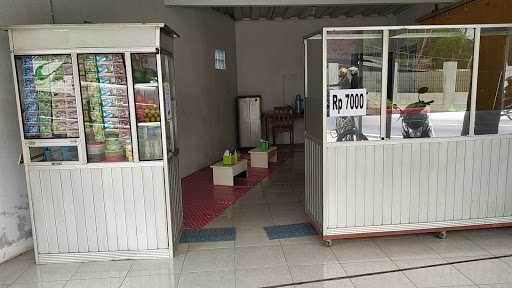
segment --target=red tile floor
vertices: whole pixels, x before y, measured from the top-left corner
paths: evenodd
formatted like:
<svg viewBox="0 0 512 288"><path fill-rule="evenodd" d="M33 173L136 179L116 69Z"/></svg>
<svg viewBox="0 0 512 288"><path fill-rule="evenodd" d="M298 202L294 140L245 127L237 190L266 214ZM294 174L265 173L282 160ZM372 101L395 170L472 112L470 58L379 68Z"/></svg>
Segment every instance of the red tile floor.
<svg viewBox="0 0 512 288"><path fill-rule="evenodd" d="M193 229L201 229L222 213L261 181L270 175L282 165L289 158L282 153L278 153L278 162L274 163L269 163L269 169L259 168L253 168L249 165L247 178L239 177L235 177L235 186L219 186L213 185L213 180L212 169L208 167L195 172L189 176L182 179L182 192L183 206L184 228ZM249 159L248 154L242 154L241 158Z"/></svg>

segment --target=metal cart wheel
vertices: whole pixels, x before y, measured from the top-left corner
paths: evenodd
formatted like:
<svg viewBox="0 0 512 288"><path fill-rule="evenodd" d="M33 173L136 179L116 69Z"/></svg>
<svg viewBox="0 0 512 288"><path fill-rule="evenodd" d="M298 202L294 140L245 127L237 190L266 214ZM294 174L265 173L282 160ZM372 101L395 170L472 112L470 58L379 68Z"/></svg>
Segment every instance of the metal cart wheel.
<svg viewBox="0 0 512 288"><path fill-rule="evenodd" d="M325 240L323 241L324 245L324 246L328 247L332 247L332 240Z"/></svg>
<svg viewBox="0 0 512 288"><path fill-rule="evenodd" d="M438 238L443 240L447 238L447 232L445 231L441 232L440 231L437 235Z"/></svg>

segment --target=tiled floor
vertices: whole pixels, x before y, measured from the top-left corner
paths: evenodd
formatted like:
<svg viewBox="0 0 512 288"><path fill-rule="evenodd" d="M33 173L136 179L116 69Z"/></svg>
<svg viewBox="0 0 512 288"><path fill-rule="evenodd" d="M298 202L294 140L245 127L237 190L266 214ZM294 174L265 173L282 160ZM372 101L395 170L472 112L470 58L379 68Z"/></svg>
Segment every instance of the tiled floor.
<svg viewBox="0 0 512 288"><path fill-rule="evenodd" d="M241 288L283 284L380 271L456 261L508 253L512 253L512 229L506 229L449 233L447 240L440 240L430 235L424 235L335 241L331 248L323 247L317 236L282 240L268 240L262 227L273 224L288 224L304 222L303 209L304 153L298 152L268 179L261 183L222 215L210 223L208 227L237 227L237 241L181 245L177 257L171 261L166 260L152 261L126 261L99 263L44 265L36 266L29 252L0 266L0 288L38 287L43 288L139 288L202 287ZM370 288L430 287L503 288L512 287L512 257L499 260L482 261L364 277L294 286L296 288L343 287Z"/></svg>

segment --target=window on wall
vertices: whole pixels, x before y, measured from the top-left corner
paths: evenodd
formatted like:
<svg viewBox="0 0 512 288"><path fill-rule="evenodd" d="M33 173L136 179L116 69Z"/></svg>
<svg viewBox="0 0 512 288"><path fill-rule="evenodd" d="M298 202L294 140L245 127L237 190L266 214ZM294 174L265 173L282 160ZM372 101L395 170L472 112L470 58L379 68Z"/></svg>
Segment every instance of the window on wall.
<svg viewBox="0 0 512 288"><path fill-rule="evenodd" d="M440 29L430 30L422 29L420 30L399 30L390 32L390 52L389 56L387 114L386 137L395 139L406 138L452 137L469 134L470 95L475 29Z"/></svg>
<svg viewBox="0 0 512 288"><path fill-rule="evenodd" d="M215 52L215 69L218 70L225 70L226 68L226 54L224 49L216 49Z"/></svg>
<svg viewBox="0 0 512 288"><path fill-rule="evenodd" d="M494 134L512 134L512 28L482 28L481 33L477 97L476 101L475 132L476 135Z"/></svg>

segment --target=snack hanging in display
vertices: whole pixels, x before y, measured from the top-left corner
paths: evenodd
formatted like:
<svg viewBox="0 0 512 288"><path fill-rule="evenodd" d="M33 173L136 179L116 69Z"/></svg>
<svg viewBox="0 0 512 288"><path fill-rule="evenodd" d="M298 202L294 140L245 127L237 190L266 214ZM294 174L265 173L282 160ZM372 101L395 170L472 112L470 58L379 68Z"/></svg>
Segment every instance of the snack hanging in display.
<svg viewBox="0 0 512 288"><path fill-rule="evenodd" d="M92 129L86 129L86 133L88 144L97 145L105 148L102 150L93 150L94 153L88 151L89 162L114 161L132 161L131 148L131 139L127 89L126 84L126 76L123 57L119 54L89 54L87 55L79 55L79 67L86 71L80 71L83 91L85 91L85 95L82 95L84 100L88 104L83 106L84 120L86 126L92 126ZM92 149L97 146L91 146ZM97 155L102 152L101 156Z"/></svg>

